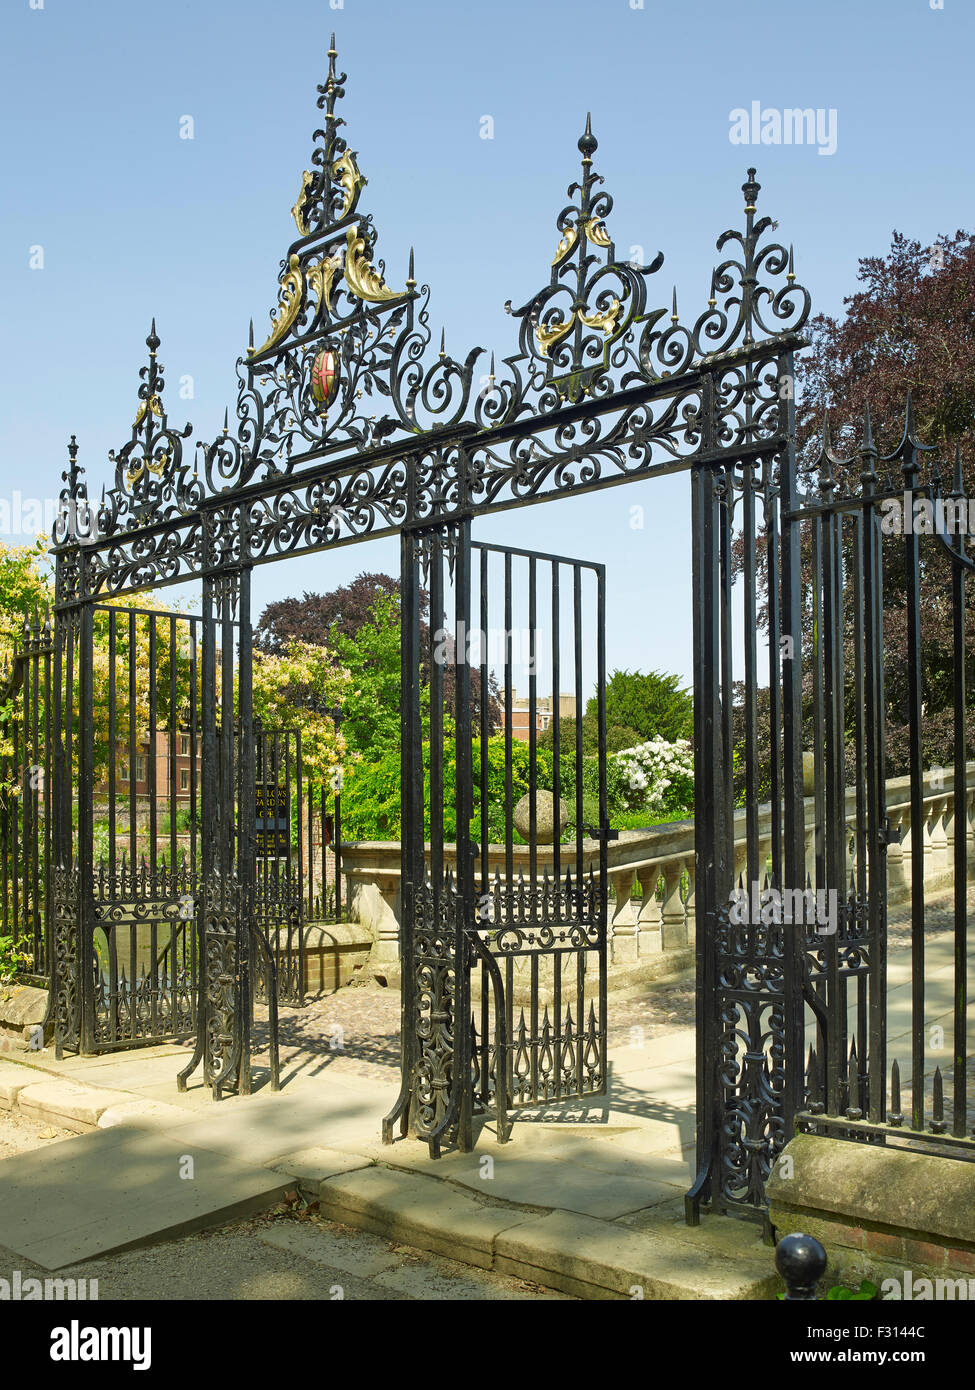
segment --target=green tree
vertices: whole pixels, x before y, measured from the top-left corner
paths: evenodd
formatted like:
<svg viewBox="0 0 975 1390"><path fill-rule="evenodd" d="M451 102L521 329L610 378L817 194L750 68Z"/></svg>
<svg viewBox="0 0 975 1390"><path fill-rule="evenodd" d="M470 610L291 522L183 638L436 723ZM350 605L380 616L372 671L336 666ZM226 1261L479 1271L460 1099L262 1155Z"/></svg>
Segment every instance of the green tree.
<svg viewBox="0 0 975 1390"><path fill-rule="evenodd" d="M637 732L637 743L657 736L673 742L679 739L693 737L693 701L691 691L682 687L679 675L653 671L646 673L617 670L612 673L606 687L606 713L608 725L627 728ZM596 716L597 702L594 696L587 704L586 716Z"/></svg>

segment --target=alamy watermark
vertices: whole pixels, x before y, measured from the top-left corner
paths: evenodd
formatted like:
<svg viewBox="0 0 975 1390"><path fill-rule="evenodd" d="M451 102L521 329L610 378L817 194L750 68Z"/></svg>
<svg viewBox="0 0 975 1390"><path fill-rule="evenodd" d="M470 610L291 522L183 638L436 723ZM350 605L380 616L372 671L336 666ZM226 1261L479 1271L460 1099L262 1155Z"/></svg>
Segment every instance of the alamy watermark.
<svg viewBox="0 0 975 1390"><path fill-rule="evenodd" d="M756 880L749 887L739 886L730 895L729 922L734 925L798 925L815 929L820 935L835 935L838 927L838 894L836 889L777 889L773 887L762 887Z"/></svg>
<svg viewBox="0 0 975 1390"><path fill-rule="evenodd" d="M763 108L760 101L753 100L749 108L735 108L729 112L729 140L735 145L804 145L817 146L819 155L833 155L837 148L837 108Z"/></svg>
<svg viewBox="0 0 975 1390"><path fill-rule="evenodd" d="M43 1278L31 1277L24 1278L20 1270L13 1270L10 1279L0 1278L0 1301L77 1301L98 1299L98 1279L47 1277Z"/></svg>
<svg viewBox="0 0 975 1390"><path fill-rule="evenodd" d="M902 498L894 497L886 498L880 503L881 519L881 530L884 534L975 535L975 500L963 497L931 498L914 496L911 492L905 491Z"/></svg>

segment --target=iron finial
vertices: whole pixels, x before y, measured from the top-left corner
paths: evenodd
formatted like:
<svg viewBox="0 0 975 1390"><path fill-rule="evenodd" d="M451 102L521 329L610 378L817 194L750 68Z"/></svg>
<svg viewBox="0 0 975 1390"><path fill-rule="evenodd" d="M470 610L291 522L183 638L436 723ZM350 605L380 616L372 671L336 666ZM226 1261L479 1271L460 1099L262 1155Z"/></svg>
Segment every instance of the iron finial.
<svg viewBox="0 0 975 1390"><path fill-rule="evenodd" d="M746 182L742 186L742 191L745 197L746 205L744 210L748 213L755 213L757 204L757 197L761 186L756 180L756 169L753 167L748 169Z"/></svg>
<svg viewBox="0 0 975 1390"><path fill-rule="evenodd" d="M68 484L67 492L70 499L78 499L84 492L84 485L80 483L80 479L85 472L85 468L78 466L77 459L79 448L75 435L72 434L67 450L69 457L69 464L68 469L62 472L62 480Z"/></svg>
<svg viewBox="0 0 975 1390"><path fill-rule="evenodd" d="M874 441L869 405L865 402L864 415L864 436L859 452L861 463L860 480L863 485L871 484L877 482L877 475L875 466L878 456L878 451Z"/></svg>
<svg viewBox="0 0 975 1390"><path fill-rule="evenodd" d="M798 1232L782 1237L776 1248L775 1259L776 1268L786 1283L785 1301L816 1301L816 1284L824 1275L827 1264L827 1254L821 1243L813 1237Z"/></svg>
<svg viewBox="0 0 975 1390"><path fill-rule="evenodd" d="M586 125L585 131L578 141L578 148L582 154L584 163L591 163L592 156L598 147L598 143L592 132L591 123L591 113L587 112Z"/></svg>

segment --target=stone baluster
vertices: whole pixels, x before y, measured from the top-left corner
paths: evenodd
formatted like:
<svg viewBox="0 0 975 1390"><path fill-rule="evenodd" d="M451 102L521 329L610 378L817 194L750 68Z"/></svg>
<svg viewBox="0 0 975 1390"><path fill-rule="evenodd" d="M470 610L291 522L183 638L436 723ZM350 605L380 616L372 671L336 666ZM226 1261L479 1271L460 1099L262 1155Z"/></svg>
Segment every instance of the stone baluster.
<svg viewBox="0 0 975 1390"><path fill-rule="evenodd" d="M805 873L808 883L814 887L816 886L816 826L807 824L805 832ZM800 887L805 888L806 884L797 885L785 885L789 887Z"/></svg>
<svg viewBox="0 0 975 1390"><path fill-rule="evenodd" d="M656 895L660 869L659 864L655 863L637 869L637 875L643 893L638 918L639 924L638 953L640 957L658 953L662 948L662 937L660 905Z"/></svg>
<svg viewBox="0 0 975 1390"><path fill-rule="evenodd" d="M953 871L954 861L955 821L956 821L955 810L956 801L953 793L949 796L946 806L944 820L944 828L947 846L946 855L948 869Z"/></svg>
<svg viewBox="0 0 975 1390"><path fill-rule="evenodd" d="M745 882L747 867L747 845L742 841L735 844L734 850L733 889L737 889L740 881L747 892L751 891L750 885Z"/></svg>
<svg viewBox="0 0 975 1390"><path fill-rule="evenodd" d="M687 939L689 945L693 945L696 940L696 867L695 860L692 856L686 863L689 881L688 892L685 902L685 916Z"/></svg>
<svg viewBox="0 0 975 1390"><path fill-rule="evenodd" d="M931 802L925 828L925 883L935 883L944 875L948 868L947 849L947 839L943 824L944 811L947 805L947 798L941 797Z"/></svg>
<svg viewBox="0 0 975 1390"><path fill-rule="evenodd" d="M901 843L892 842L887 847L887 869L888 895L892 898L899 898L910 892L909 843L910 811L904 807L889 812L888 818L894 831L901 829Z"/></svg>
<svg viewBox="0 0 975 1390"><path fill-rule="evenodd" d="M638 953L638 917L632 901L631 894L636 875L633 866L612 867L609 872L610 881L615 893L615 901L612 908L612 939L611 944L612 960L614 964L631 964L636 962Z"/></svg>
<svg viewBox="0 0 975 1390"><path fill-rule="evenodd" d="M901 875L900 894L910 896L913 858L916 838L915 829L909 807L905 807L898 812L902 829L901 848L902 852L900 857Z"/></svg>
<svg viewBox="0 0 975 1390"><path fill-rule="evenodd" d="M681 858L664 861L663 870L665 886L661 917L662 949L668 950L686 946L687 938L684 904L680 896L680 888L684 862Z"/></svg>

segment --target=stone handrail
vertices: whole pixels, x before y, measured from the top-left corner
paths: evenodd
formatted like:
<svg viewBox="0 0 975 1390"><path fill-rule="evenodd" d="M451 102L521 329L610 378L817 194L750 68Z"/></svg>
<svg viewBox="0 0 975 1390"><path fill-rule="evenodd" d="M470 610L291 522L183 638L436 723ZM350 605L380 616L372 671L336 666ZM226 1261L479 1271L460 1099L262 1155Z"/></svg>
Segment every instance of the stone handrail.
<svg viewBox="0 0 975 1390"><path fill-rule="evenodd" d="M693 818L637 830L624 830L608 847L611 957L613 964L624 965L692 945L695 937L695 874ZM953 770L935 770L924 775L924 820L919 831L911 824L910 779L906 776L889 779L886 784L886 813L893 831L901 831L901 842L888 845L888 892L893 901L910 893L912 856L918 843L923 851L925 884L944 883L954 863L955 805ZM371 961L393 966L398 959L400 842L371 841L342 844L343 871L348 875L352 916L370 928L375 943ZM967 764L965 822L971 871L975 870L975 761ZM816 803L812 795L805 797L806 872L815 883ZM735 880L746 872L746 811L735 811ZM763 803L758 812L759 856L763 866L772 845L772 805ZM848 841L848 872L855 869L856 790L848 787L846 797ZM517 844L512 851L515 879L529 872L529 847ZM584 869L598 872L600 843L588 839L583 842ZM506 858L504 845L489 847L489 870L504 877ZM537 847L537 872L552 871L552 846ZM454 846L446 845L444 865L455 866ZM575 845L562 847L574 860Z"/></svg>

